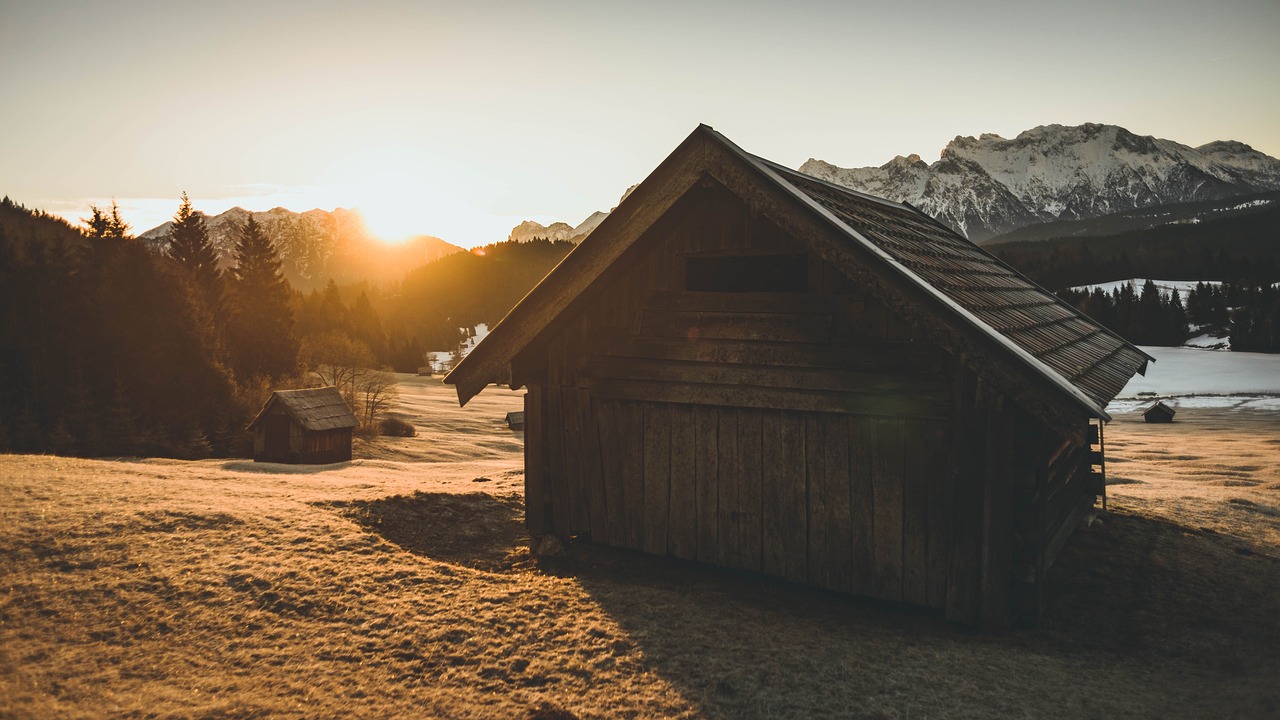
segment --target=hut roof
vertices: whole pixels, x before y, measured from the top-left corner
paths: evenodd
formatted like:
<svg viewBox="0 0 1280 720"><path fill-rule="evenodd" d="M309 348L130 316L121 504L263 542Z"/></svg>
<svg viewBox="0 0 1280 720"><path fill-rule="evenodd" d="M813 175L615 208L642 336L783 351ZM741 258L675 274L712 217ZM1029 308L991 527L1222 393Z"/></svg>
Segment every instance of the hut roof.
<svg viewBox="0 0 1280 720"><path fill-rule="evenodd" d="M359 422L336 387L330 386L317 388L275 391L248 427L251 431L268 414L273 405L278 403L307 431L317 431L357 427Z"/></svg>
<svg viewBox="0 0 1280 720"><path fill-rule="evenodd" d="M1026 278L951 229L914 208L813 178L746 152L708 126L702 125L591 234L574 250L444 379L456 386L462 403L500 377L505 366L602 274L627 251L644 230L627 226L652 221L677 198L681 189L662 186L694 182L707 171L698 165L709 147L725 151L751 180L781 191L834 230L835 243L825 239L832 234L809 238L815 252L841 267L852 253L923 291L938 311L994 344L1007 360L1036 376L1094 416L1110 420L1104 408L1136 372L1144 372L1151 357Z"/></svg>

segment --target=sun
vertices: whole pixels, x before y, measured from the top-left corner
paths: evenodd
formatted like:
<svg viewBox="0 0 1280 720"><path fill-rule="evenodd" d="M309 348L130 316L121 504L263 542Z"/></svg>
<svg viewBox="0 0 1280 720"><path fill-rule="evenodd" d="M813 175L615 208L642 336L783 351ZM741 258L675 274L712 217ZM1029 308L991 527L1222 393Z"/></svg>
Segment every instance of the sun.
<svg viewBox="0 0 1280 720"><path fill-rule="evenodd" d="M392 194L365 199L355 207L372 237L389 244L401 244L416 236L427 234L426 224L430 221L423 216L421 203L415 204L411 198L402 197Z"/></svg>
<svg viewBox="0 0 1280 720"><path fill-rule="evenodd" d="M381 241L392 244L402 243L416 236L429 234L433 219L433 199L438 193L432 191L429 164L409 148L389 145L365 148L335 160L330 180L343 198L340 202L358 211L371 235Z"/></svg>

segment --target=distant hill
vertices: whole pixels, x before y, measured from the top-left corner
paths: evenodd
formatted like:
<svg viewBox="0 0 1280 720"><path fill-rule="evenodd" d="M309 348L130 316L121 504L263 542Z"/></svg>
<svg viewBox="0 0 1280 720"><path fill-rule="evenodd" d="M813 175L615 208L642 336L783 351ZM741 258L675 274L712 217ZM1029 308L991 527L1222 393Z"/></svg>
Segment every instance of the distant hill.
<svg viewBox="0 0 1280 720"><path fill-rule="evenodd" d="M387 244L371 236L358 212L341 208L330 211L316 209L300 213L281 208L256 213L237 207L215 216L204 216L210 237L222 267L232 265L237 232L250 215L263 227L281 255L286 276L294 287L305 290L322 287L330 278L341 284L367 280L377 283L400 280L406 270L464 250L438 238L422 235L399 244ZM172 223L167 222L143 233L138 237L160 252L165 252Z"/></svg>
<svg viewBox="0 0 1280 720"><path fill-rule="evenodd" d="M1029 228L990 240L983 247L1050 289L1100 283L1140 276L1174 280L1212 280L1280 282L1280 192L1221 201L1164 206L1149 213L1129 214Z"/></svg>
<svg viewBox="0 0 1280 720"><path fill-rule="evenodd" d="M899 156L879 167L842 168L814 158L799 166L800 171L837 184L893 200L911 204L978 242L1038 223L1094 218L1143 208L1240 196L1280 190L1280 161L1234 140L1213 142L1194 148L1169 140L1137 135L1121 127L1091 123L1078 126L1047 125L1028 130L1009 140L994 134L955 138L930 165L917 155Z"/></svg>
<svg viewBox="0 0 1280 720"><path fill-rule="evenodd" d="M80 246L87 242L83 234L76 228L62 218L37 210L30 210L6 197L0 200L0 231L10 249L24 257L30 249L37 246L64 245Z"/></svg>
<svg viewBox="0 0 1280 720"><path fill-rule="evenodd" d="M440 337L447 330L475 326L481 323L493 326L576 246L569 242L538 239L524 242L509 241L447 256L411 271L406 275L387 315L387 325L406 328L407 334L425 338Z"/></svg>
<svg viewBox="0 0 1280 720"><path fill-rule="evenodd" d="M1030 225L983 241L979 244L990 249L1001 244L1021 242L1056 241L1066 238L1093 237L1126 233L1168 225L1199 225L1236 216L1262 212L1280 203L1280 191L1221 199L1157 206L1081 220L1068 220Z"/></svg>

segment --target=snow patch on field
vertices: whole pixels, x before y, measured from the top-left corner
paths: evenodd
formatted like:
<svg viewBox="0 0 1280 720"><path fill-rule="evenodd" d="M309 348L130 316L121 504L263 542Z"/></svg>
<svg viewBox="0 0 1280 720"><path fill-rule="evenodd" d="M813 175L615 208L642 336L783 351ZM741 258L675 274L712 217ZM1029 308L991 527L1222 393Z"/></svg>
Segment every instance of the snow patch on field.
<svg viewBox="0 0 1280 720"><path fill-rule="evenodd" d="M1280 409L1280 354L1232 352L1212 352L1196 349L1147 346L1140 348L1157 360L1149 365L1146 376L1136 375L1108 407L1109 412L1128 412L1147 406L1157 398L1177 398L1177 403L1184 407L1212 407L1274 411Z"/></svg>
<svg viewBox="0 0 1280 720"><path fill-rule="evenodd" d="M1091 292L1095 289L1100 289L1109 294L1122 287L1127 285L1131 286L1136 294L1140 294L1143 286L1147 282L1147 278L1134 278L1103 283L1073 287L1072 290ZM1185 296L1201 282L1208 286L1218 286L1222 283L1218 281L1177 280L1153 280L1158 290L1162 293L1170 293L1176 288L1183 297L1185 303Z"/></svg>

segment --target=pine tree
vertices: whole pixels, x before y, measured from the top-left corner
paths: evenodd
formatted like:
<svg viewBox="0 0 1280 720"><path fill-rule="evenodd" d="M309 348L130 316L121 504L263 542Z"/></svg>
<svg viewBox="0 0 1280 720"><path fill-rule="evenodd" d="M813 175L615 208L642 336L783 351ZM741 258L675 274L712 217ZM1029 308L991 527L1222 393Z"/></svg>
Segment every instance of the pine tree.
<svg viewBox="0 0 1280 720"><path fill-rule="evenodd" d="M90 205L91 217L81 221L86 225L86 234L92 239L116 239L121 240L130 238L129 232L130 228L122 219L117 203L113 200L109 213L93 205Z"/></svg>
<svg viewBox="0 0 1280 720"><path fill-rule="evenodd" d="M290 374L297 365L298 343L292 332L294 320L290 303L292 292L282 273L282 262L274 246L261 228L251 216L241 228L235 250L235 267L231 272L231 289L232 311L231 331L233 368L242 379L260 375L277 378Z"/></svg>
<svg viewBox="0 0 1280 720"><path fill-rule="evenodd" d="M169 236L169 255L190 272L194 281L215 313L219 308L221 297L221 274L217 265L217 255L210 241L203 215L196 213L186 192L183 191L179 211L175 214Z"/></svg>

